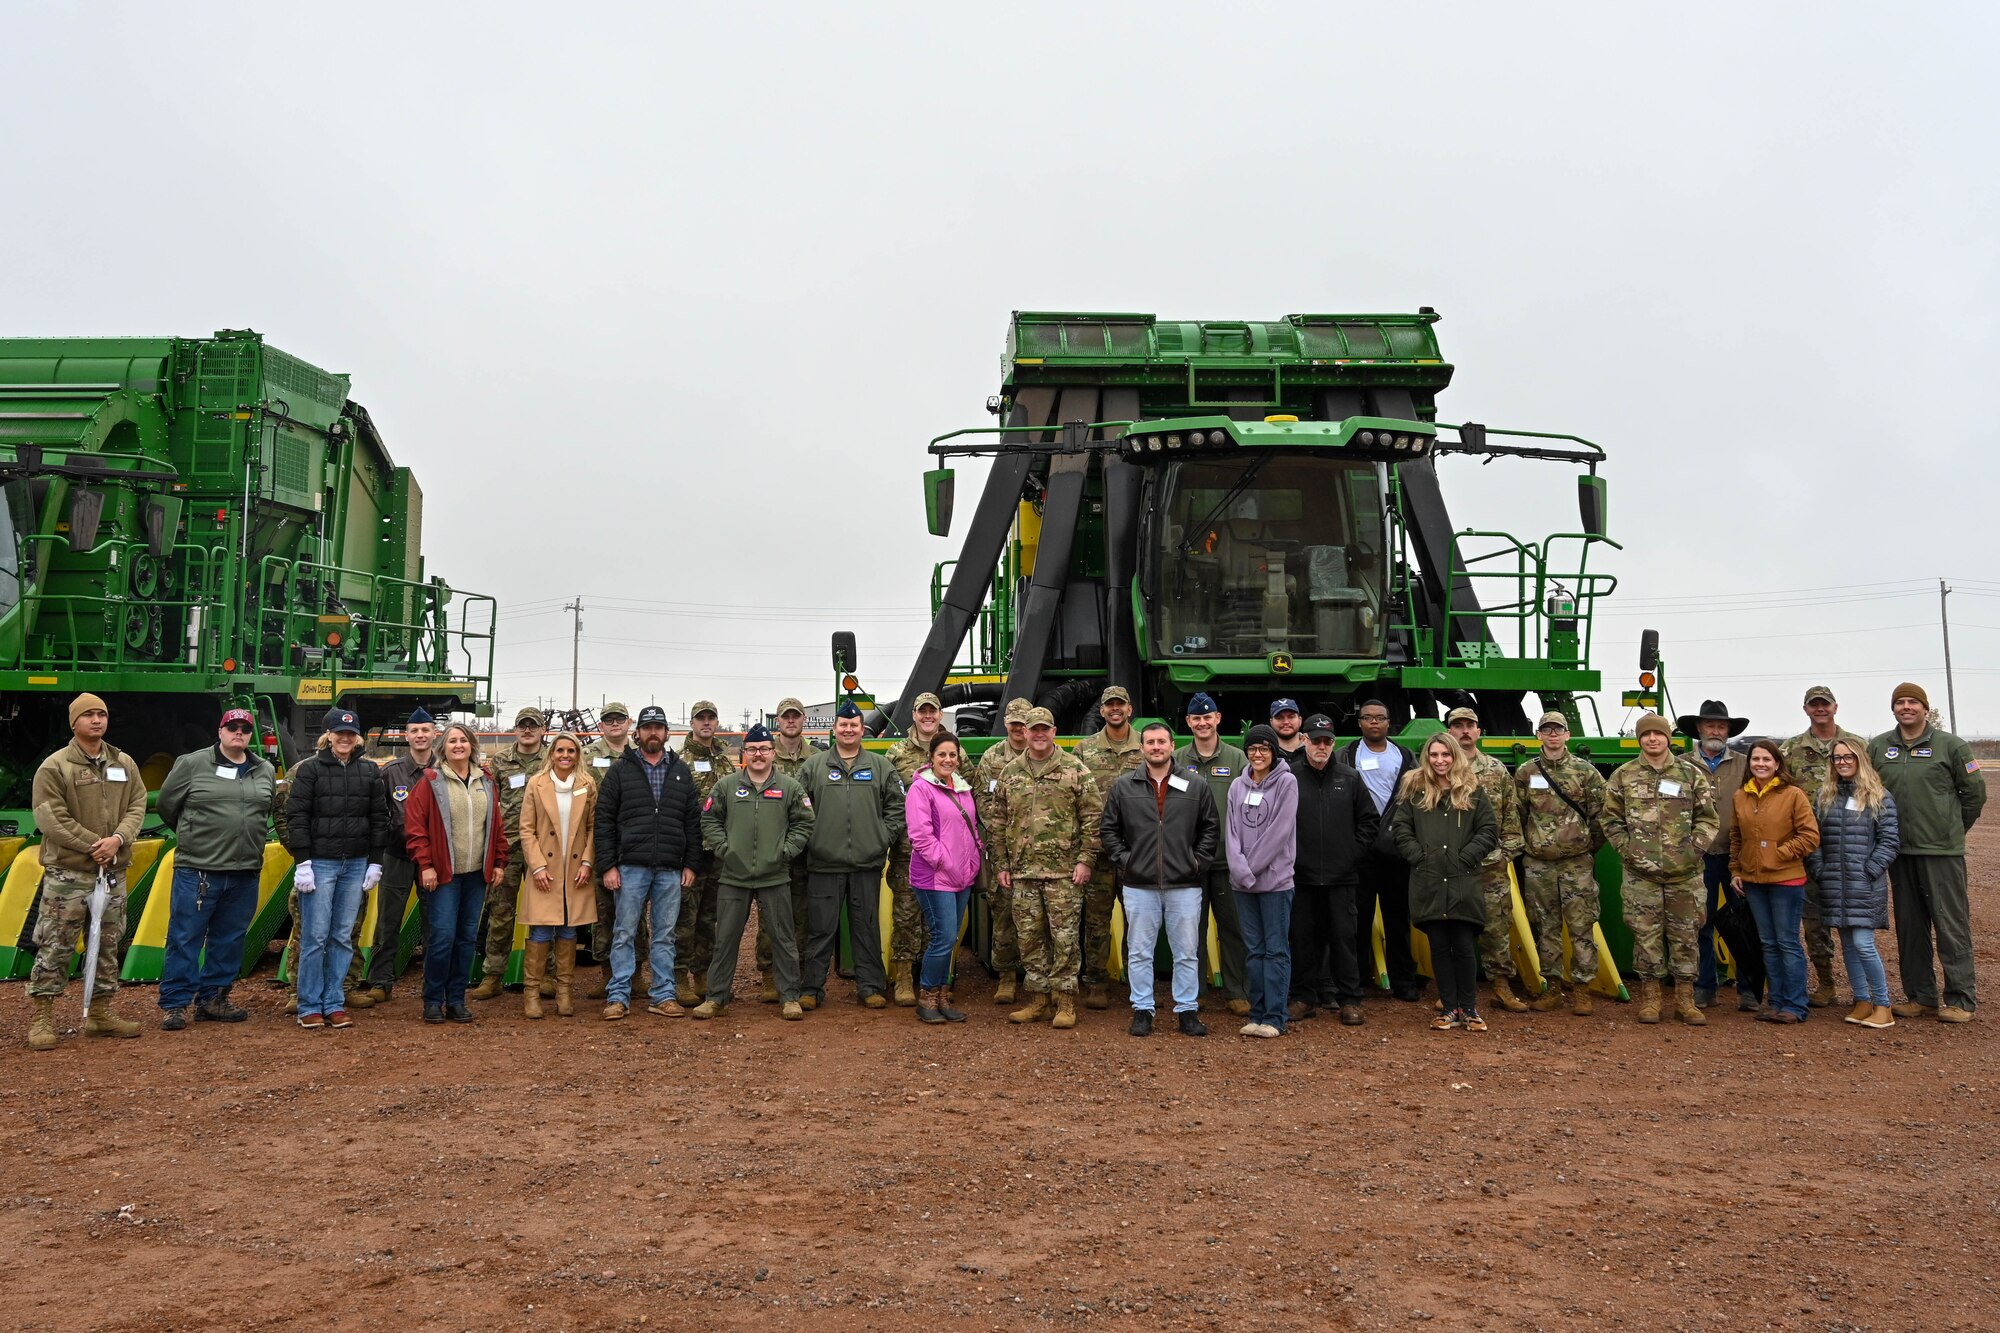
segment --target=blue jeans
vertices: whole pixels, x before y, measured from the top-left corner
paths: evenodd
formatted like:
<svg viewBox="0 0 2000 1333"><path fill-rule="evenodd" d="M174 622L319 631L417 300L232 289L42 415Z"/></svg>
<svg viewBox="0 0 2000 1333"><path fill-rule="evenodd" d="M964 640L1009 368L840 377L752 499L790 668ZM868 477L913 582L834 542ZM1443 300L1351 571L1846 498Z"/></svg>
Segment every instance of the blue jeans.
<svg viewBox="0 0 2000 1333"><path fill-rule="evenodd" d="M260 871L205 871L177 866L172 877L169 921L158 1004L165 1011L227 995L240 973L246 934L257 907Z"/></svg>
<svg viewBox="0 0 2000 1333"><path fill-rule="evenodd" d="M425 1005L463 1005L487 890L482 872L473 870L444 881L426 895L421 907L424 930L423 997Z"/></svg>
<svg viewBox="0 0 2000 1333"><path fill-rule="evenodd" d="M1295 890L1273 892L1236 892L1236 904L1246 952L1247 984L1251 1023L1266 1024L1282 1032L1287 1028L1287 1006L1291 985L1292 961L1289 936Z"/></svg>
<svg viewBox="0 0 2000 1333"><path fill-rule="evenodd" d="M1698 972L1696 985L1698 989L1712 992L1718 987L1718 966L1716 953L1714 920L1722 887L1730 877L1727 854L1703 853L1703 867L1704 894L1702 922L1698 932Z"/></svg>
<svg viewBox="0 0 2000 1333"><path fill-rule="evenodd" d="M528 929L528 941L538 943L551 943L557 940L573 941L578 938L576 926L539 925L531 925Z"/></svg>
<svg viewBox="0 0 2000 1333"><path fill-rule="evenodd" d="M629 1006L632 982L636 971L636 938L641 918L650 904L653 927L650 941L651 1001L659 1004L675 998L675 931L661 928L659 923L674 923L680 918L681 869L619 866L620 888L614 892L615 914L611 951L611 976L607 986L607 1002Z"/></svg>
<svg viewBox="0 0 2000 1333"><path fill-rule="evenodd" d="M335 859L311 858L314 891L300 894L300 955L295 975L300 1017L344 1010L344 977L352 958L354 924L363 898L362 881L367 864L365 857Z"/></svg>
<svg viewBox="0 0 2000 1333"><path fill-rule="evenodd" d="M961 925L968 909L970 890L944 891L917 889L913 893L929 928L928 944L919 962L918 983L924 989L936 989L948 984Z"/></svg>
<svg viewBox="0 0 2000 1333"><path fill-rule="evenodd" d="M1864 1000L1877 1006L1889 1007L1890 1001L1885 968L1877 950L1873 927L1838 927L1838 933L1841 941L1847 973L1858 1003Z"/></svg>
<svg viewBox="0 0 2000 1333"><path fill-rule="evenodd" d="M1767 973L1768 1004L1774 1011L1791 1013L1803 1021L1808 1015L1805 954L1802 939L1804 886L1763 885L1746 882L1745 887L1759 931Z"/></svg>
<svg viewBox="0 0 2000 1333"><path fill-rule="evenodd" d="M1154 1009L1154 962L1163 922L1172 956L1172 988L1175 1013L1193 1013L1198 1007L1199 966L1197 956L1202 900L1200 885L1163 889L1126 886L1123 892L1127 973L1132 1009L1150 1012Z"/></svg>

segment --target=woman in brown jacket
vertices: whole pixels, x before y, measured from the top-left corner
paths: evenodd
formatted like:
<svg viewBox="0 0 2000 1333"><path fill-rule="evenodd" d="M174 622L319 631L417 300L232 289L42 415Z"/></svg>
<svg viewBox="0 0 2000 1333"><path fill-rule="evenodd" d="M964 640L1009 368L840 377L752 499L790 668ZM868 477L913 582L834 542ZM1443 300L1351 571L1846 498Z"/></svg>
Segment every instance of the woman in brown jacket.
<svg viewBox="0 0 2000 1333"><path fill-rule="evenodd" d="M524 855L530 882L521 896L519 920L529 928L524 963L524 1014L531 1019L542 1018L540 983L554 950L557 1012L562 1018L574 1015L571 993L578 927L596 923L596 896L592 874L596 786L581 764L582 745L576 736L562 732L551 741L549 765L530 779L525 789L520 819Z"/></svg>
<svg viewBox="0 0 2000 1333"><path fill-rule="evenodd" d="M1730 835L1731 886L1737 893L1747 893L1758 928L1768 977L1766 1007L1758 1015L1759 1020L1794 1025L1808 1015L1805 962L1801 931L1806 873L1804 858L1819 845L1819 828L1807 795L1790 780L1783 754L1774 740L1753 741L1748 757L1749 779L1733 793L1733 817Z"/></svg>

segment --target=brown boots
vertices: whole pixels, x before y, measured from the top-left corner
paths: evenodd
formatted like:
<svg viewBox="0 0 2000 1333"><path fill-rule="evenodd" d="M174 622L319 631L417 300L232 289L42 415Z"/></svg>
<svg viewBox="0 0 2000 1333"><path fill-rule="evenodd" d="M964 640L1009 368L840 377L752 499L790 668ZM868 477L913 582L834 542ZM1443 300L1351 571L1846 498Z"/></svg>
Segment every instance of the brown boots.
<svg viewBox="0 0 2000 1333"><path fill-rule="evenodd" d="M31 1050L40 1051L52 1050L57 1046L58 1040L53 1018L53 997L35 995L32 999L33 1012L27 1036L28 1045Z"/></svg>
<svg viewBox="0 0 2000 1333"><path fill-rule="evenodd" d="M537 1021L543 1017L541 984L545 974L551 949L548 942L530 940L524 947L524 974L522 991L525 1017Z"/></svg>
<svg viewBox="0 0 2000 1333"><path fill-rule="evenodd" d="M1656 978L1648 977L1640 980L1639 985L1637 1021L1642 1024L1656 1024L1660 1022L1662 1001L1660 981Z"/></svg>
<svg viewBox="0 0 2000 1333"><path fill-rule="evenodd" d="M1055 996L1056 1011L1050 1027L1057 1029L1070 1029L1076 1026L1078 1019L1076 1003L1076 997L1073 993L1061 992Z"/></svg>
<svg viewBox="0 0 2000 1333"><path fill-rule="evenodd" d="M93 998L82 1029L86 1035L134 1038L139 1037L141 1029L138 1023L118 1017L112 1010L112 997L99 995Z"/></svg>
<svg viewBox="0 0 2000 1333"><path fill-rule="evenodd" d="M554 996L556 1000L558 1017L574 1017L573 988L577 941L573 940L556 940L553 950L555 981Z"/></svg>
<svg viewBox="0 0 2000 1333"><path fill-rule="evenodd" d="M1502 1009L1511 1012L1523 1012L1529 1008L1528 1003L1516 996L1509 984L1509 979L1505 975L1497 974L1491 979L1495 1002Z"/></svg>
<svg viewBox="0 0 2000 1333"><path fill-rule="evenodd" d="M912 964L905 962L898 962L894 968L894 1000L896 1005L903 1007L912 1007L918 1004L914 981Z"/></svg>
<svg viewBox="0 0 2000 1333"><path fill-rule="evenodd" d="M469 998L475 1000L488 1000L498 997L504 990L504 979L502 973L488 971L475 989L470 993Z"/></svg>
<svg viewBox="0 0 2000 1333"><path fill-rule="evenodd" d="M997 983L994 1002L1001 1005L1014 1003L1017 996L1017 978L1010 969L1000 976Z"/></svg>
<svg viewBox="0 0 2000 1333"><path fill-rule="evenodd" d="M1573 984L1571 995L1571 1011L1574 1016L1591 1016L1594 1012L1594 1003L1591 997L1588 982Z"/></svg>
<svg viewBox="0 0 2000 1333"><path fill-rule="evenodd" d="M1676 1015L1682 1023L1691 1026L1704 1026L1708 1021L1695 1002L1693 985L1685 982L1677 982L1675 989L1675 1007Z"/></svg>
<svg viewBox="0 0 2000 1333"><path fill-rule="evenodd" d="M1010 1022L1020 1024L1038 1022L1048 1018L1051 1012L1050 996L1044 992L1030 993L1027 1004L1022 1008L1007 1015Z"/></svg>
<svg viewBox="0 0 2000 1333"><path fill-rule="evenodd" d="M1084 989L1083 1003L1085 1007L1094 1010L1107 1010L1110 1002L1109 986L1105 983L1098 983L1087 983Z"/></svg>
<svg viewBox="0 0 2000 1333"><path fill-rule="evenodd" d="M1551 1012L1562 1007L1564 1000L1563 988L1560 979L1554 976L1545 979L1545 988L1540 996L1530 1003L1529 1008L1537 1012Z"/></svg>

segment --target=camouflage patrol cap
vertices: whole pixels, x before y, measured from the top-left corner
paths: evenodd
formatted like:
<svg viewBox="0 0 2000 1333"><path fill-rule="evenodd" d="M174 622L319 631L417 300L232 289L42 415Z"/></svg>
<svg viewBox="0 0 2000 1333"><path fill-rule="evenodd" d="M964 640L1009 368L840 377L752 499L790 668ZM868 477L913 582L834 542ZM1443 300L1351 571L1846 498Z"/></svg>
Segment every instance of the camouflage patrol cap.
<svg viewBox="0 0 2000 1333"><path fill-rule="evenodd" d="M1814 685L1805 692L1803 703L1808 706L1817 700L1823 700L1829 703L1837 703L1836 697L1828 687L1823 685Z"/></svg>
<svg viewBox="0 0 2000 1333"><path fill-rule="evenodd" d="M1024 722L1028 713L1033 710L1034 706L1028 699L1018 697L1008 702L1006 706L1004 716L1007 723Z"/></svg>
<svg viewBox="0 0 2000 1333"><path fill-rule="evenodd" d="M538 708L531 706L525 706L517 711L514 722L517 727L525 723L530 723L537 726L546 726L546 715Z"/></svg>
<svg viewBox="0 0 2000 1333"><path fill-rule="evenodd" d="M775 711L775 716L781 717L788 712L797 712L803 716L806 712L805 707L801 701L794 697L787 697L780 700Z"/></svg>
<svg viewBox="0 0 2000 1333"><path fill-rule="evenodd" d="M618 717L630 718L631 714L627 706L622 702L608 701L600 712L600 721Z"/></svg>
<svg viewBox="0 0 2000 1333"><path fill-rule="evenodd" d="M942 709L942 704L938 695L930 692L924 692L917 696L912 706L912 711L920 710L927 705L934 708Z"/></svg>
<svg viewBox="0 0 2000 1333"><path fill-rule="evenodd" d="M1469 707L1460 707L1450 710L1446 716L1445 721L1447 726L1458 720L1467 720L1478 724L1479 718L1477 711Z"/></svg>
<svg viewBox="0 0 2000 1333"><path fill-rule="evenodd" d="M719 710L713 701L707 700L698 700L693 706L690 713L690 718L698 718L704 713L719 717Z"/></svg>
<svg viewBox="0 0 2000 1333"><path fill-rule="evenodd" d="M1554 726L1562 728L1566 732L1569 728L1568 719L1562 712L1552 710L1542 714L1537 724L1537 731Z"/></svg>
<svg viewBox="0 0 2000 1333"><path fill-rule="evenodd" d="M1056 724L1053 715L1049 709L1042 707L1033 707L1027 713L1024 720L1026 725L1031 728L1042 726L1053 728Z"/></svg>
<svg viewBox="0 0 2000 1333"><path fill-rule="evenodd" d="M1664 736L1672 737L1672 724L1663 716L1653 713L1646 713L1638 722L1635 728L1635 737L1642 737L1650 732L1656 732Z"/></svg>
<svg viewBox="0 0 2000 1333"><path fill-rule="evenodd" d="M1118 701L1131 706L1132 701L1128 691L1123 686L1111 685L1102 692L1099 702L1100 707L1107 703Z"/></svg>

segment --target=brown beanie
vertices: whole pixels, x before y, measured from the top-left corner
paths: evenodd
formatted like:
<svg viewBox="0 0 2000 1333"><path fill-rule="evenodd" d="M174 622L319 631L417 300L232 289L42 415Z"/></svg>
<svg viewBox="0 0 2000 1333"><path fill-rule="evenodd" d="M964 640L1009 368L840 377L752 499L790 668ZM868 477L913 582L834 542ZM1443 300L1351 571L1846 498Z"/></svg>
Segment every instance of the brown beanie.
<svg viewBox="0 0 2000 1333"><path fill-rule="evenodd" d="M1672 737L1672 725L1661 715L1649 713L1641 718L1635 727L1635 737L1640 737L1651 731L1656 731L1665 736Z"/></svg>
<svg viewBox="0 0 2000 1333"><path fill-rule="evenodd" d="M1895 699L1905 697L1911 697L1917 700L1928 710L1930 706L1927 694L1923 687L1910 681L1896 685L1892 693L1892 706Z"/></svg>
<svg viewBox="0 0 2000 1333"><path fill-rule="evenodd" d="M108 711L108 707L100 697L91 693L85 693L76 697L69 706L69 722L73 727L83 713L94 710Z"/></svg>

